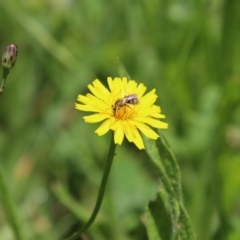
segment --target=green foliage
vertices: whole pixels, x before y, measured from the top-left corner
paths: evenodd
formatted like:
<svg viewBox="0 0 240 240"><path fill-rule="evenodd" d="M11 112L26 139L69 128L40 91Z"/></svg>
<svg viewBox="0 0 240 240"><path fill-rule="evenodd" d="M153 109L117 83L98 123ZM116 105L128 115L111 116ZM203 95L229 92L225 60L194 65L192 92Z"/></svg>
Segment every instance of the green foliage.
<svg viewBox="0 0 240 240"><path fill-rule="evenodd" d="M147 225L149 237L150 240L155 239L186 239L193 240L195 239L195 235L191 225L190 220L182 203L182 198L181 185L180 174L176 159L165 141L163 135L158 141L152 141L148 139L145 140L147 147L147 151L152 161L157 168L162 182L157 197L155 201L149 203L147 214Z"/></svg>
<svg viewBox="0 0 240 240"><path fill-rule="evenodd" d="M193 1L187 0L150 0L132 1L128 0L70 1L0 1L0 53L10 42L18 45L18 58L8 77L5 90L0 100L0 163L12 201L9 210L18 216L16 224L7 217L3 199L0 194L0 239L11 240L16 239L12 230L20 221L23 235L27 240L58 240L70 235L87 221L94 207L107 156L109 136L98 137L94 132L97 126L84 123L81 113L73 108L77 95L86 93L88 84L97 77L104 82L108 76L118 76L119 58L132 79L145 84L149 90L156 88L159 104L170 127L163 133L173 149L166 153L165 144L160 141L152 143L158 158L148 156L145 151L139 151L126 141L117 150L103 203L96 221L81 239L145 240L174 238L189 239L189 217L197 239L212 240L240 240L240 183L238 171L240 163L240 40L240 2L236 0ZM157 162L152 164L154 158Z"/></svg>

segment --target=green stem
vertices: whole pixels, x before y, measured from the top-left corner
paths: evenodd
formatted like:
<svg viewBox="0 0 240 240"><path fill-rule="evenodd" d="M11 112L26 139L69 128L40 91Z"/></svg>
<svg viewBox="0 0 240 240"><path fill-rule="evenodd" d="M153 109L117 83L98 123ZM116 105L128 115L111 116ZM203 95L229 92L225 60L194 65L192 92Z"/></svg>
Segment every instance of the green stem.
<svg viewBox="0 0 240 240"><path fill-rule="evenodd" d="M5 85L7 77L9 73L9 69L7 68L3 68L2 79L1 78L0 91L0 96L1 96L4 90Z"/></svg>
<svg viewBox="0 0 240 240"><path fill-rule="evenodd" d="M96 204L91 216L89 219L81 229L76 232L71 236L65 239L66 240L73 240L80 236L81 236L82 233L89 228L94 221L97 215L101 205L104 195L108 178L111 168L113 160L113 159L115 155L116 144L114 142L113 138L113 134L112 134L110 146L109 150L108 157L104 172L101 183L98 195Z"/></svg>
<svg viewBox="0 0 240 240"><path fill-rule="evenodd" d="M15 238L18 240L24 240L24 239L20 226L19 220L17 216L16 209L14 204L13 199L8 191L7 182L4 175L1 165L0 166L0 197L5 214L8 219L9 223L11 226L15 235Z"/></svg>

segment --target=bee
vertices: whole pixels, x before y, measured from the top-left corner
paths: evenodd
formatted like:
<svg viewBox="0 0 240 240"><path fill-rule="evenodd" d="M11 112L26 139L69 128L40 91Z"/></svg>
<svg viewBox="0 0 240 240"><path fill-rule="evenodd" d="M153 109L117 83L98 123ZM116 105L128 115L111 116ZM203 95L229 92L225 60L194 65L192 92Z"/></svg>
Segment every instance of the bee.
<svg viewBox="0 0 240 240"><path fill-rule="evenodd" d="M131 94L126 96L125 96L122 98L121 99L117 99L115 103L113 104L115 105L112 105L113 113L114 117L116 115L117 111L124 107L130 105L128 104L135 105L139 104L139 100L137 96L137 94Z"/></svg>

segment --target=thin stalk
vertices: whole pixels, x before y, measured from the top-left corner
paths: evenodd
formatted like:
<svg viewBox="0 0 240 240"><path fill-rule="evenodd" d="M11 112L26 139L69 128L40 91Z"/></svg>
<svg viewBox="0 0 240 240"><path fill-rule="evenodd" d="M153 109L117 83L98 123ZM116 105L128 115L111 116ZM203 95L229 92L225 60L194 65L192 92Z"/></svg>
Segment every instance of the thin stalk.
<svg viewBox="0 0 240 240"><path fill-rule="evenodd" d="M25 240L25 238L23 236L21 229L20 224L16 210L15 203L14 205L13 199L8 189L7 182L4 175L1 165L0 166L0 195L1 203L3 207L5 214L13 230L15 237L16 240Z"/></svg>
<svg viewBox="0 0 240 240"><path fill-rule="evenodd" d="M6 217L7 218L9 223L13 230L15 237L16 240L22 240L26 239L23 236L21 229L20 224L17 213L13 198L10 193L7 185L7 181L4 175L3 169L2 168L0 164L0 195L1 203L3 207ZM0 89L0 96L1 96L4 90L5 85L7 77L9 73L9 69L7 68L3 68L2 79L1 78Z"/></svg>
<svg viewBox="0 0 240 240"><path fill-rule="evenodd" d="M7 77L9 73L9 69L7 68L3 68L2 79L1 78L0 91L0 96L1 96L4 90L5 85Z"/></svg>
<svg viewBox="0 0 240 240"><path fill-rule="evenodd" d="M63 240L73 240L80 236L81 236L81 234L91 226L95 219L99 211L104 195L108 178L111 168L113 160L113 159L115 155L116 144L114 143L113 134L112 132L112 134L111 141L109 150L108 157L104 172L101 183L100 188L98 194L97 200L93 211L91 216L89 219L81 229L76 232L71 236Z"/></svg>

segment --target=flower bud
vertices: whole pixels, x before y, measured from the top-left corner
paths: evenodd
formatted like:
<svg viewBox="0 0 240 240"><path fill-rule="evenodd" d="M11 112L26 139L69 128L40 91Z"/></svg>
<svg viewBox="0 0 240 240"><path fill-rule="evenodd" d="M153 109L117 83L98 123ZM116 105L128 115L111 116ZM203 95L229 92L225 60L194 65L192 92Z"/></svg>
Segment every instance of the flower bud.
<svg viewBox="0 0 240 240"><path fill-rule="evenodd" d="M9 44L5 49L2 56L2 64L4 68L11 69L14 65L16 61L17 57L18 50L16 45L12 44Z"/></svg>

